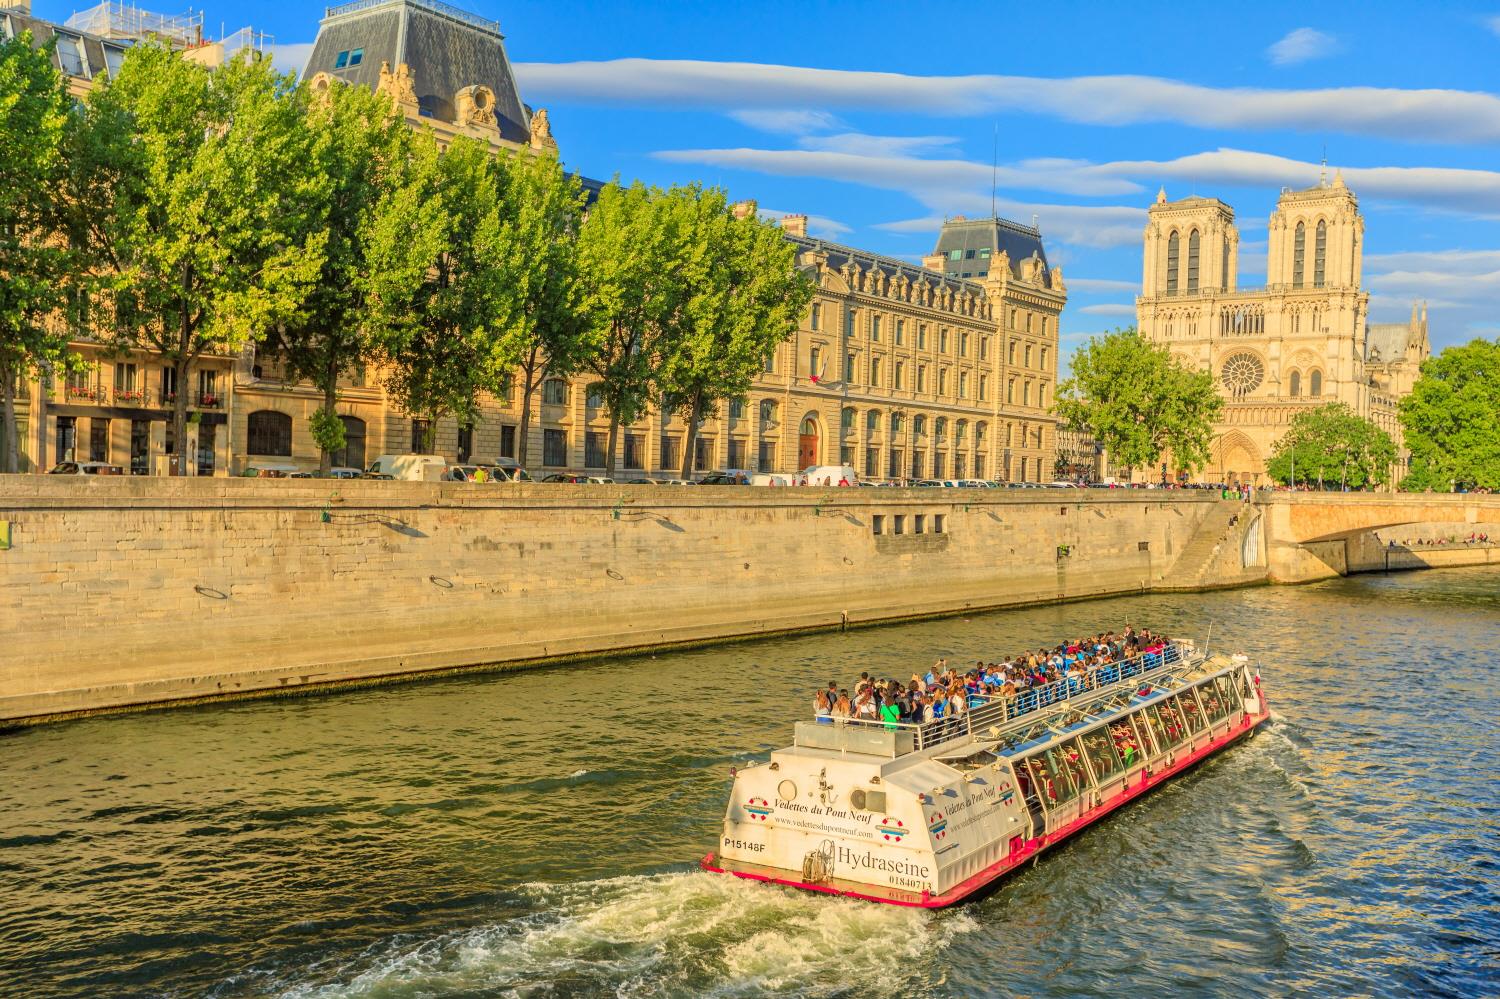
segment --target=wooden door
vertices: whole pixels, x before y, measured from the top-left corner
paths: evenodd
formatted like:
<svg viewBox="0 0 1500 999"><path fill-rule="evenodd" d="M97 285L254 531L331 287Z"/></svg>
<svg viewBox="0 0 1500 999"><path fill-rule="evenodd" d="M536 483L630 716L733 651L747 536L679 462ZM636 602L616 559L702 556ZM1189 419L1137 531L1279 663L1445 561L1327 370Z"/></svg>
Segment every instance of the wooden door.
<svg viewBox="0 0 1500 999"><path fill-rule="evenodd" d="M800 472L811 466L818 464L818 438L816 434L803 433L799 437L799 456L796 471Z"/></svg>

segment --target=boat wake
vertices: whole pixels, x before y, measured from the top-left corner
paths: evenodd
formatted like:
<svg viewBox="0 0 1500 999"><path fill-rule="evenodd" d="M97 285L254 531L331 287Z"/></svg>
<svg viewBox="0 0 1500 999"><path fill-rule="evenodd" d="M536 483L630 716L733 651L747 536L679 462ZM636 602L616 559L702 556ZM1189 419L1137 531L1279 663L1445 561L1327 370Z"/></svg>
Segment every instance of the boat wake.
<svg viewBox="0 0 1500 999"><path fill-rule="evenodd" d="M639 996L749 996L774 991L813 996L935 993L942 981L940 954L953 939L977 928L965 913L940 914L832 899L694 872L620 878L564 885L533 884L518 890L534 902L535 914L418 941L397 938L339 969L319 969L318 980L286 984L278 993L288 999L473 994L544 996L607 994Z"/></svg>

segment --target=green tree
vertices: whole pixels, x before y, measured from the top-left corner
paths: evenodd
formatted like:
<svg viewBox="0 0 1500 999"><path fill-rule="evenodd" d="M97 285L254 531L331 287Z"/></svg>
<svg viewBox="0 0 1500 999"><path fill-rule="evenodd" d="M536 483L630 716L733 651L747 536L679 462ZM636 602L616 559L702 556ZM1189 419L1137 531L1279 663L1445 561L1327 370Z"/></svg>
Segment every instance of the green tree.
<svg viewBox="0 0 1500 999"><path fill-rule="evenodd" d="M1054 410L1074 431L1086 431L1109 451L1112 460L1119 466L1128 468L1153 467L1168 451L1179 468L1194 470L1208 462L1213 425L1224 408L1211 374L1188 368L1166 349L1142 338L1134 328L1125 328L1102 337L1094 337L1073 354L1070 378L1059 384Z"/></svg>
<svg viewBox="0 0 1500 999"><path fill-rule="evenodd" d="M431 422L424 448L431 450L437 420L452 414L464 422L476 419L478 392L500 383L517 361L500 333L499 320L511 312L510 268L501 251L502 214L496 164L485 143L461 136L443 153L429 132L414 139L411 176L383 198L374 213L369 248L369 321L379 355L387 362L387 390L406 412Z"/></svg>
<svg viewBox="0 0 1500 999"><path fill-rule="evenodd" d="M566 173L555 155L507 154L500 162L504 193L499 255L510 270L507 283L513 294L506 303L508 311L496 320L506 353L519 359L521 407L517 461L526 466L534 395L546 377L568 378L577 373L595 348L595 332L581 309L576 257L578 232L585 199L578 179ZM506 369L497 383L486 387L497 396L506 396L512 372Z"/></svg>
<svg viewBox="0 0 1500 999"><path fill-rule="evenodd" d="M62 153L72 121L63 81L51 64L52 45L33 50L31 33L25 32L0 44L0 408L1 472L19 471L19 435L16 404L19 385L30 377L62 370L75 361L66 331L51 320L64 301L79 265L65 234L64 220L58 212L64 163Z"/></svg>
<svg viewBox="0 0 1500 999"><path fill-rule="evenodd" d="M578 261L582 292L580 303L596 343L585 368L599 380L593 385L609 415L607 474L614 475L619 428L634 422L645 412L657 380L657 363L662 354L667 334L684 304L684 274L691 251L682 235L681 203L638 183L625 188L614 181L604 187L579 230Z"/></svg>
<svg viewBox="0 0 1500 999"><path fill-rule="evenodd" d="M1456 487L1500 489L1500 342L1477 339L1465 345L1450 347L1423 362L1412 392L1401 401L1399 415L1403 427L1405 444L1411 453L1411 469L1401 484L1403 489L1448 491Z"/></svg>
<svg viewBox="0 0 1500 999"><path fill-rule="evenodd" d="M780 228L751 215L736 218L721 190L685 187L666 195L684 221L678 233L688 251L680 278L685 284L680 294L683 305L666 332L659 372L660 387L687 420L680 475L689 479L694 465L696 436L701 420L716 415L721 401L746 394L769 353L793 333L814 292L814 284L797 266L795 246L786 240Z"/></svg>
<svg viewBox="0 0 1500 999"><path fill-rule="evenodd" d="M1396 457L1395 443L1388 433L1356 414L1346 403L1332 403L1298 413L1287 430L1273 445L1271 458L1267 464L1267 474L1281 484L1293 484L1293 472L1297 483L1339 483L1356 489L1373 488L1386 484Z"/></svg>
<svg viewBox="0 0 1500 999"><path fill-rule="evenodd" d="M339 379L360 366L374 349L366 318L372 263L369 255L375 210L385 196L407 180L412 132L384 95L368 88L335 82L324 96L311 95L304 119L312 166L325 180L321 199L304 218L308 227L326 233L325 253L318 279L306 288L297 313L278 326L270 345L285 361L289 378L308 380L322 392L322 405L312 421L313 436L321 451L320 467L325 474L331 468L333 453L345 446L344 426L337 413Z"/></svg>
<svg viewBox="0 0 1500 999"><path fill-rule="evenodd" d="M305 222L324 197L302 121L304 110L291 78L276 75L268 61L241 57L214 72L157 44L142 44L128 52L120 71L90 92L86 112L87 139L80 143L75 193L79 216L108 271L105 333L122 349L141 347L154 351L169 364L175 474L188 468L187 415L190 370L205 352L234 353L296 314L322 265L324 233Z"/></svg>

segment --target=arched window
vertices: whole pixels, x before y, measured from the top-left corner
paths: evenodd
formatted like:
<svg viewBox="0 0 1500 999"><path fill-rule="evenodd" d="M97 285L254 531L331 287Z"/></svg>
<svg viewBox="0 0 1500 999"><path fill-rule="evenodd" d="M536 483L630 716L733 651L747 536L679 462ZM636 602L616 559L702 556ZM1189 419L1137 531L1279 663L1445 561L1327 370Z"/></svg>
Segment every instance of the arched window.
<svg viewBox="0 0 1500 999"><path fill-rule="evenodd" d="M806 436L818 436L818 426L816 420L811 416L806 416L800 425L800 434Z"/></svg>
<svg viewBox="0 0 1500 999"><path fill-rule="evenodd" d="M966 441L968 423L964 420L958 420L955 424L955 442L962 446Z"/></svg>
<svg viewBox="0 0 1500 999"><path fill-rule="evenodd" d="M247 422L247 453L255 455L291 456L292 422L290 415L274 411L262 410L250 413Z"/></svg>
<svg viewBox="0 0 1500 999"><path fill-rule="evenodd" d="M946 442L947 419L943 417L939 417L935 420L934 429L934 435L937 442L942 443Z"/></svg>
<svg viewBox="0 0 1500 999"><path fill-rule="evenodd" d="M926 416L918 414L913 420L913 431L915 435L922 436L926 434Z"/></svg>
<svg viewBox="0 0 1500 999"><path fill-rule="evenodd" d="M767 399L761 401L759 409L760 415L760 420L763 426L767 427L775 425L776 419L776 404L773 400Z"/></svg>
<svg viewBox="0 0 1500 999"><path fill-rule="evenodd" d="M1300 221L1296 227L1294 240L1293 283L1294 288L1303 288L1304 280L1305 250L1305 225Z"/></svg>
<svg viewBox="0 0 1500 999"><path fill-rule="evenodd" d="M847 434L852 433L855 427L856 417L856 411L852 408L846 408L842 410L841 423L843 432Z"/></svg>
<svg viewBox="0 0 1500 999"><path fill-rule="evenodd" d="M1178 278L1180 243L1179 234L1174 231L1169 237L1167 255L1167 278L1166 289L1168 293L1175 293L1178 288Z"/></svg>
<svg viewBox="0 0 1500 999"><path fill-rule="evenodd" d="M1198 231L1195 229L1190 232L1188 252L1187 281L1187 290L1191 292L1199 289L1199 282L1200 236Z"/></svg>
<svg viewBox="0 0 1500 999"><path fill-rule="evenodd" d="M1311 372L1309 380L1309 394L1314 397L1321 397L1322 381L1322 376L1321 371L1316 369Z"/></svg>
<svg viewBox="0 0 1500 999"><path fill-rule="evenodd" d="M1314 273L1313 282L1315 288L1322 288L1325 284L1326 246L1327 242L1327 230L1326 221L1319 220L1316 231L1315 248Z"/></svg>
<svg viewBox="0 0 1500 999"><path fill-rule="evenodd" d="M975 444L976 448L980 448L984 447L987 430L987 423L981 422L975 425Z"/></svg>
<svg viewBox="0 0 1500 999"><path fill-rule="evenodd" d="M904 419L900 413L892 413L890 416L890 432L894 435L902 433L904 429Z"/></svg>
<svg viewBox="0 0 1500 999"><path fill-rule="evenodd" d="M1291 372L1289 380L1289 395L1294 398L1299 397L1301 393L1301 376L1299 371L1295 370Z"/></svg>
<svg viewBox="0 0 1500 999"><path fill-rule="evenodd" d="M1230 245L1227 235L1222 241L1221 274L1221 289L1228 290L1229 286L1229 275Z"/></svg>
<svg viewBox="0 0 1500 999"><path fill-rule="evenodd" d="M334 466L362 469L365 467L366 446L366 423L355 416L340 416L345 432L345 443L343 448L333 453L332 462Z"/></svg>
<svg viewBox="0 0 1500 999"><path fill-rule="evenodd" d="M867 435L873 437L878 431L880 415L878 410L871 410L867 412L865 426Z"/></svg>

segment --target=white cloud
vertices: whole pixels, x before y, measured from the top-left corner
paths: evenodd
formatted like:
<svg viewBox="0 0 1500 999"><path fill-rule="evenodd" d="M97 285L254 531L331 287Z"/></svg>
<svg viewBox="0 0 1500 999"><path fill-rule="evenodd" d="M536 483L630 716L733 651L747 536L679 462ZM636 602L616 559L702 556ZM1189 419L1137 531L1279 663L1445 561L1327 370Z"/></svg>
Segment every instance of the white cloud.
<svg viewBox="0 0 1500 999"><path fill-rule="evenodd" d="M842 153L871 157L894 156L908 156L934 151L955 145L958 141L955 137L933 136L880 136L851 132L832 135L818 136L804 136L797 141L801 148L814 151Z"/></svg>
<svg viewBox="0 0 1500 999"><path fill-rule="evenodd" d="M1480 91L1354 87L1294 90L1207 87L1163 78L1121 75L1053 79L999 75L919 76L881 72L832 70L763 64L677 60L621 59L610 61L562 63L518 63L514 67L524 91L551 100L723 110L810 110L845 109L912 112L932 116L983 116L1005 111L1051 115L1073 122L1108 125L1167 122L1214 129L1261 129L1364 134L1410 141L1493 143L1500 141L1500 96Z"/></svg>
<svg viewBox="0 0 1500 999"><path fill-rule="evenodd" d="M1267 55L1275 65L1291 65L1329 56L1337 52L1340 47L1338 40L1333 36L1309 27L1296 28L1278 41L1267 48Z"/></svg>
<svg viewBox="0 0 1500 999"><path fill-rule="evenodd" d="M1113 304L1098 304L1081 307L1077 311L1083 314L1097 315L1130 316L1136 315L1136 309L1133 305ZM1072 288L1072 282L1068 281L1069 287Z"/></svg>
<svg viewBox="0 0 1500 999"><path fill-rule="evenodd" d="M311 42L278 44L268 46L274 68L280 73L294 73L300 76L312 52L315 43Z"/></svg>
<svg viewBox="0 0 1500 999"><path fill-rule="evenodd" d="M1138 281L1087 278L1068 275L1065 281L1070 291L1098 292L1115 291L1138 291L1142 284Z"/></svg>
<svg viewBox="0 0 1500 999"><path fill-rule="evenodd" d="M1451 249L1436 251L1416 251L1379 254L1365 254L1362 259L1366 273L1410 271L1432 271L1450 274L1472 275L1500 269L1500 250L1469 250Z"/></svg>
<svg viewBox="0 0 1500 999"><path fill-rule="evenodd" d="M833 240L853 231L851 227L839 221L824 216L808 214L808 233L815 237ZM770 208L760 207L757 214L762 218L769 221L778 222L786 215L807 213L797 213Z"/></svg>
<svg viewBox="0 0 1500 999"><path fill-rule="evenodd" d="M750 127L769 133L798 135L844 128L844 123L828 112L813 110L739 110L730 112L730 117Z"/></svg>

